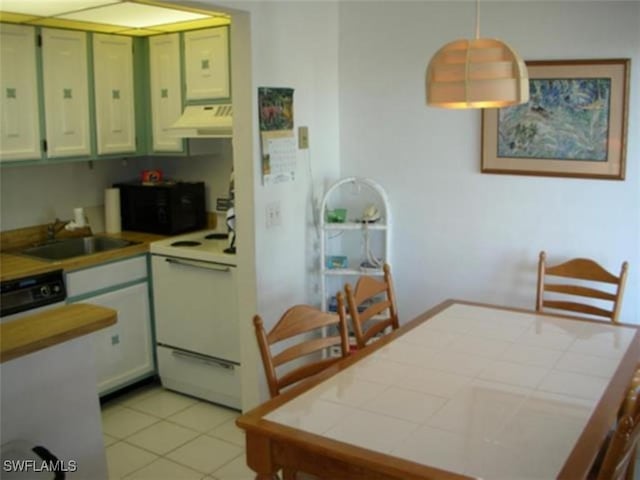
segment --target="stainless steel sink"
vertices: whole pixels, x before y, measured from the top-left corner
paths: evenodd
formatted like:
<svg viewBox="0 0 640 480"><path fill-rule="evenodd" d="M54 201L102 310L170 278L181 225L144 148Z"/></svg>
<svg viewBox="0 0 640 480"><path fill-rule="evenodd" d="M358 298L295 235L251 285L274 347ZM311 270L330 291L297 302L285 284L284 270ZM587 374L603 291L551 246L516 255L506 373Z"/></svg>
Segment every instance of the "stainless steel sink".
<svg viewBox="0 0 640 480"><path fill-rule="evenodd" d="M112 250L140 243L117 238L98 236L91 236L89 237L71 238L67 239L57 240L36 246L27 248L21 251L22 254L40 258L47 260L60 260Z"/></svg>

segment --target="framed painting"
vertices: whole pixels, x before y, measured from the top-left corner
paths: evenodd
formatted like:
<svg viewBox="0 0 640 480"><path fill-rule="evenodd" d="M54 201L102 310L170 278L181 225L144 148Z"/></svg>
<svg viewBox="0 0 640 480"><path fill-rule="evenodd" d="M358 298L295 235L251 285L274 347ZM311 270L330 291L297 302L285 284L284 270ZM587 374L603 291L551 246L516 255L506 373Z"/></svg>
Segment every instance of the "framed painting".
<svg viewBox="0 0 640 480"><path fill-rule="evenodd" d="M481 172L488 173L574 177L624 180L625 168L630 59L606 59L597 60L527 61L530 84L530 100L524 104L496 109L483 109L482 114L482 149Z"/></svg>

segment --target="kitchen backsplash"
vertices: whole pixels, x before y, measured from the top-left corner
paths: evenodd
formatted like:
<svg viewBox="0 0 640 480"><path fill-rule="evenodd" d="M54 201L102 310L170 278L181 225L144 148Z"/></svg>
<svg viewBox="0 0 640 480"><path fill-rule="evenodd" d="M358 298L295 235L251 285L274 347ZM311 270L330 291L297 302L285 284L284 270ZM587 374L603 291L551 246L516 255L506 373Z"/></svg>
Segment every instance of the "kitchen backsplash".
<svg viewBox="0 0 640 480"><path fill-rule="evenodd" d="M207 211L215 211L216 198L227 196L232 162L230 142L226 141L216 145L206 145L201 155L175 158L133 158L125 160L108 160L89 162L83 161L40 166L3 167L0 173L0 230L4 231L48 223L56 218L71 220L74 207L83 207L94 232L104 231L104 190L116 182L137 178L142 169L162 169L166 177L190 181L205 181L207 198Z"/></svg>

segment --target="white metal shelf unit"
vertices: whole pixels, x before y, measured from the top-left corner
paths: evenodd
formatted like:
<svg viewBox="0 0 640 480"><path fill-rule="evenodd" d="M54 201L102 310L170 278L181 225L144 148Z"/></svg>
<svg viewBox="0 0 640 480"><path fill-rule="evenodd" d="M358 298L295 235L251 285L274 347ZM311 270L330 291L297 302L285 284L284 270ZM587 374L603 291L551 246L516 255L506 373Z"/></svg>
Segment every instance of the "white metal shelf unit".
<svg viewBox="0 0 640 480"><path fill-rule="evenodd" d="M339 180L330 186L323 197L320 209L320 247L321 257L320 266L322 311L329 311L331 301L338 291L343 290L346 282L355 283L358 277L363 275L382 276L382 263L391 263L391 243L390 239L391 223L391 213L387 194L381 186L371 179L359 177L348 177ZM327 268L327 258L333 255L347 256L348 264L345 268ZM331 222L327 220L328 212L342 207L347 210L345 223ZM376 222L363 221L363 211L372 204L381 215ZM372 250L371 255L381 263L375 268L362 268L362 262L368 262L369 254L368 250ZM360 244L359 253L354 242Z"/></svg>

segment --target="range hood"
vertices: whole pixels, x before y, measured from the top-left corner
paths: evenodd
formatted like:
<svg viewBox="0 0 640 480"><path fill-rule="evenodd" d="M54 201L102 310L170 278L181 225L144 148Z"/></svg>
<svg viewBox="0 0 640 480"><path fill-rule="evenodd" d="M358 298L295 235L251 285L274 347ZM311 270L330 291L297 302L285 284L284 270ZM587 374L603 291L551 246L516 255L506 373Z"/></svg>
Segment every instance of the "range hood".
<svg viewBox="0 0 640 480"><path fill-rule="evenodd" d="M232 108L231 104L216 104L214 105L194 105L186 106L181 116L169 129L173 136L184 138L230 138L232 135Z"/></svg>

